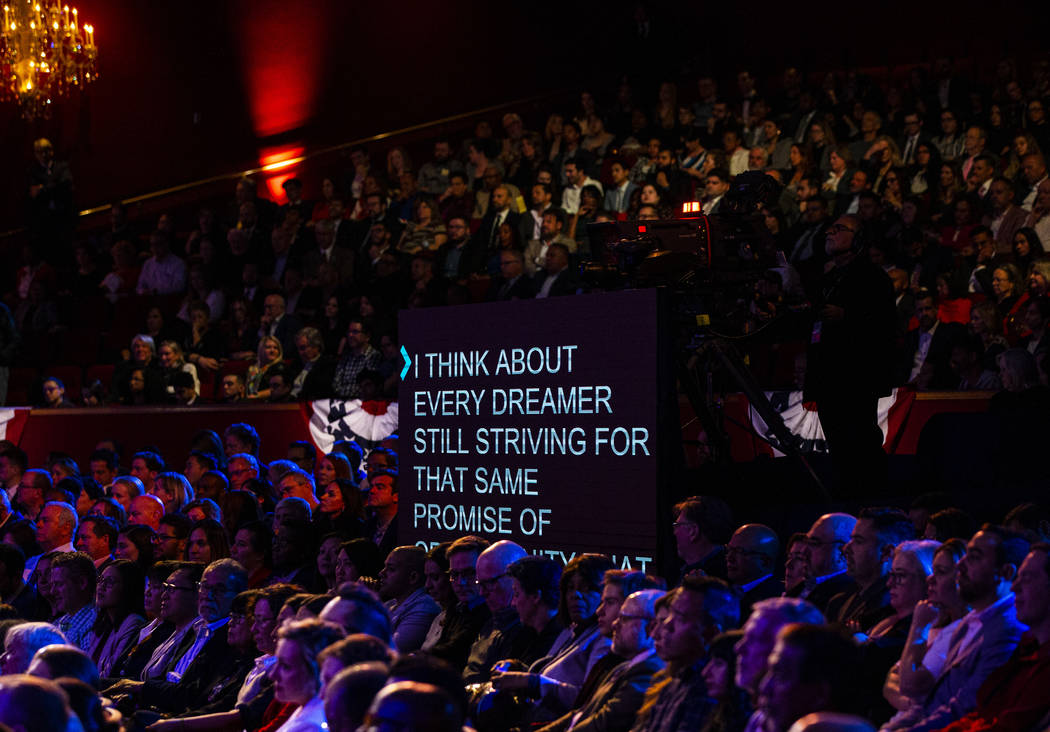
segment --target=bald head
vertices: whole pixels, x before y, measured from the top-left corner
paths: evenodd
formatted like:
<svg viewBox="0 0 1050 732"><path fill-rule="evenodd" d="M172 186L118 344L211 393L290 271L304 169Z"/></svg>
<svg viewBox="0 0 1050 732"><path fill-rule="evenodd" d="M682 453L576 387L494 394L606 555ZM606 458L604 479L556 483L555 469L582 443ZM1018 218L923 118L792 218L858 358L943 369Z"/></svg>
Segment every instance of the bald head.
<svg viewBox="0 0 1050 732"><path fill-rule="evenodd" d="M612 650L622 657L630 658L654 646L653 634L656 602L665 595L665 591L652 589L638 591L628 596L624 601L620 609L620 614L613 622Z"/></svg>
<svg viewBox="0 0 1050 732"><path fill-rule="evenodd" d="M380 728L409 729L419 732L459 732L463 723L456 704L448 693L435 686L409 681L404 681L387 685L376 695L368 714L373 725Z"/></svg>
<svg viewBox="0 0 1050 732"><path fill-rule="evenodd" d="M855 517L844 513L830 513L822 516L815 522L807 534L807 557L808 571L812 577L817 578L840 572L846 568L845 558L842 549L849 540L856 522Z"/></svg>
<svg viewBox="0 0 1050 732"><path fill-rule="evenodd" d="M483 551L479 556L478 561L479 567L484 562L487 566L497 569L499 573L505 572L509 565L521 558L527 556L527 552L519 545L512 541L504 540L495 543Z"/></svg>
<svg viewBox="0 0 1050 732"><path fill-rule="evenodd" d="M484 550L479 556L476 565L476 575L480 592L491 612L496 613L510 607L513 599L513 582L507 574L507 568L514 562L526 556L525 550L516 543L504 540L496 543Z"/></svg>
<svg viewBox="0 0 1050 732"><path fill-rule="evenodd" d="M164 515L164 504L159 498L151 494L145 494L132 499L128 516L128 525L141 524L159 531L160 520Z"/></svg>
<svg viewBox="0 0 1050 732"><path fill-rule="evenodd" d="M774 570L779 550L779 539L775 531L769 527L761 524L746 524L735 531L727 547L727 568L729 581L736 585L743 585L771 574Z"/></svg>

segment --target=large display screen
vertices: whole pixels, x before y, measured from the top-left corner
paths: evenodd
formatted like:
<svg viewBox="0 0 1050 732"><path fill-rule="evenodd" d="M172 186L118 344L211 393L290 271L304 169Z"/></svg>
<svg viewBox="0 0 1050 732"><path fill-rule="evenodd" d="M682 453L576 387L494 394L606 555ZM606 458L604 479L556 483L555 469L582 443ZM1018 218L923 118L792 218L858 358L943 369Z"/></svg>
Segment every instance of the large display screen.
<svg viewBox="0 0 1050 732"><path fill-rule="evenodd" d="M400 389L399 537L426 547L467 534L516 541L532 553L543 553L565 563L579 553L602 552L613 556L616 565L653 570L657 550L658 474L661 435L658 426L659 379L658 292L650 289L579 296L400 311L399 335L407 363Z"/></svg>

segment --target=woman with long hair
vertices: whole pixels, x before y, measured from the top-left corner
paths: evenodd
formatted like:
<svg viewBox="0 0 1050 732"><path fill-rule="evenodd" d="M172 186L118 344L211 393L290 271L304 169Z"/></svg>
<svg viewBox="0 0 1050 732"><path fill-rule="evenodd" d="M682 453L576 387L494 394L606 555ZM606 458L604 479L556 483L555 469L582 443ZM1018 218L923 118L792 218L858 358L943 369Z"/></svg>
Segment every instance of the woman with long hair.
<svg viewBox="0 0 1050 732"><path fill-rule="evenodd" d="M156 532L148 526L137 524L132 524L119 531L114 555L115 559L123 559L137 563L146 572L154 562L154 548Z"/></svg>
<svg viewBox="0 0 1050 732"><path fill-rule="evenodd" d="M1034 262L1043 258L1045 254L1043 243L1035 230L1030 227L1021 227L1014 235L1012 246L1014 258L1012 263L1023 273L1027 273Z"/></svg>
<svg viewBox="0 0 1050 732"><path fill-rule="evenodd" d="M88 653L98 668L101 677L110 676L116 662L120 657L138 638L138 632L146 623L143 601L145 586L145 575L140 565L132 561L118 559L105 567L97 583L96 594L97 619L92 628Z"/></svg>
<svg viewBox="0 0 1050 732"><path fill-rule="evenodd" d="M805 145L794 143L790 145L789 156L789 167L786 172L784 185L789 191L795 192L799 184L804 177L813 173L813 163L809 149Z"/></svg>
<svg viewBox="0 0 1050 732"><path fill-rule="evenodd" d="M268 383L270 371L282 364L283 360L283 348L280 340L272 336L264 336L259 342L255 362L249 367L246 378L247 398L251 400L265 400L271 395Z"/></svg>
<svg viewBox="0 0 1050 732"><path fill-rule="evenodd" d="M940 166L938 173L938 182L936 194L931 198L931 210L930 217L933 222L945 226L952 224L957 202L965 196L965 187L963 183L960 169L955 163L944 161Z"/></svg>
<svg viewBox="0 0 1050 732"><path fill-rule="evenodd" d="M169 471L158 474L148 492L157 497L164 503L166 513L172 513L183 512L187 504L194 499L193 489L188 480L180 473Z"/></svg>
<svg viewBox="0 0 1050 732"><path fill-rule="evenodd" d="M318 576L322 579L328 592L332 592L338 588L335 570L337 558L341 545L345 541L339 533L330 533L323 536L318 550L317 565Z"/></svg>
<svg viewBox="0 0 1050 732"><path fill-rule="evenodd" d="M187 543L187 560L195 562L199 562L207 565L216 560L230 557L230 550L226 532L221 523L213 519L205 519L195 523L191 529Z"/></svg>
<svg viewBox="0 0 1050 732"><path fill-rule="evenodd" d="M383 566L383 559L378 548L371 540L363 538L357 538L342 544L336 556L335 575L337 586L349 581L359 581L374 587L378 585L378 575Z"/></svg>
<svg viewBox="0 0 1050 732"><path fill-rule="evenodd" d="M347 478L336 478L324 486L320 493L320 503L315 522L321 531L337 533L346 540L361 536L364 520L364 508L360 490L354 482Z"/></svg>

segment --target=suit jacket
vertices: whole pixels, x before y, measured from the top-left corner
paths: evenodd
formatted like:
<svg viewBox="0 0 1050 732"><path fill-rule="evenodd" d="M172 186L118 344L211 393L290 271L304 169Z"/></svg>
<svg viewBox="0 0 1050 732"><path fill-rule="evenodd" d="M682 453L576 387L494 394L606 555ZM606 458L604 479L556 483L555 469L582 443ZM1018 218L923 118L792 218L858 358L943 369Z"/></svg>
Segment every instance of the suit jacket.
<svg viewBox="0 0 1050 732"><path fill-rule="evenodd" d="M495 227L497 213L490 207L482 219L480 224L473 237L473 242L476 251L485 254L495 250L498 239ZM511 208L507 213L504 223L510 224L513 228L517 229L522 215Z"/></svg>
<svg viewBox="0 0 1050 732"><path fill-rule="evenodd" d="M589 700L581 707L568 713L542 728L540 732L561 732L568 729L573 719L579 714L579 722L571 728L575 732L625 732L630 729L654 674L665 666L656 654L652 654L637 662L625 661L611 671Z"/></svg>
<svg viewBox="0 0 1050 732"><path fill-rule="evenodd" d="M120 678L138 679L157 647L172 634L175 629L173 623L164 622L159 625L145 638L140 642L129 647L113 666L115 675L114 682Z"/></svg>
<svg viewBox="0 0 1050 732"><path fill-rule="evenodd" d="M1014 236L1019 229L1024 226L1028 213L1018 205L1013 204L1004 215L995 238L997 254L1011 254ZM984 216L982 223L987 226L991 225L995 217L991 212Z"/></svg>
<svg viewBox="0 0 1050 732"><path fill-rule="evenodd" d="M1025 627L1017 619L1013 593L1009 594L979 614L981 626L977 636L965 650L955 656L949 649L948 663L934 682L934 686L922 703L894 716L883 729L922 732L942 728L977 708L977 691L991 673L1007 662L1017 647ZM957 633L964 629L961 623Z"/></svg>
<svg viewBox="0 0 1050 732"><path fill-rule="evenodd" d="M542 240L536 239L530 239L526 247L524 254L524 262L525 272L530 276L534 276L540 269L537 260L543 250L543 244ZM551 244L557 243L565 246L571 254L577 253L578 245L575 240L563 234L558 234L551 240Z"/></svg>
<svg viewBox="0 0 1050 732"><path fill-rule="evenodd" d="M306 400L311 401L333 397L333 383L337 359L332 356L322 355L307 373L299 396L299 400ZM292 380L294 381L302 372L302 368Z"/></svg>
<svg viewBox="0 0 1050 732"><path fill-rule="evenodd" d="M509 282L503 278L496 278L492 280L486 301L503 301L519 299L530 299L534 297L537 289L534 280L522 273L504 292L504 287Z"/></svg>
<svg viewBox="0 0 1050 732"><path fill-rule="evenodd" d="M771 575L765 580L752 588L747 592L741 594L740 599L741 610L740 617L741 624L743 624L750 615L754 604L763 600L781 596L784 591L784 587L783 582Z"/></svg>
<svg viewBox="0 0 1050 732"><path fill-rule="evenodd" d="M284 353L289 355L297 353L294 338L296 334L302 326L299 320L293 315L286 313L280 319L274 332L274 337L281 341Z"/></svg>
<svg viewBox="0 0 1050 732"><path fill-rule="evenodd" d="M237 670L242 668L241 681L249 668L242 656L232 650L228 643L228 624L217 629L205 643L178 682L155 680L145 682L139 694L140 703L165 711L175 713L202 706L207 703L211 687ZM191 639L195 636L192 632L187 634Z"/></svg>
<svg viewBox="0 0 1050 732"><path fill-rule="evenodd" d="M332 248L329 258L327 262L333 266L339 274L340 284L346 284L352 281L354 272L355 258L353 252L336 244ZM307 281L313 281L317 279L320 266L326 261L321 252L320 248L313 248L306 253L303 261L304 275ZM349 226L345 224L342 228L349 230Z"/></svg>
<svg viewBox="0 0 1050 732"><path fill-rule="evenodd" d="M966 328L958 323L940 323L936 326L925 361L933 366L934 372L930 387L936 390L950 390L957 387L959 380L952 370L950 364L951 353L953 346L966 336ZM920 330L916 329L907 333L903 357L901 361L898 383L906 383L914 364L914 359L919 347Z"/></svg>
<svg viewBox="0 0 1050 732"><path fill-rule="evenodd" d="M553 297L558 296L575 295L580 284L571 266L558 274L548 292L548 296ZM533 281L537 295L546 281L548 274L546 271L538 271Z"/></svg>
<svg viewBox="0 0 1050 732"><path fill-rule="evenodd" d="M842 573L816 586L805 598L823 612L830 619L834 619L829 616L829 605L834 598L842 593L855 589L855 584L846 573ZM792 590L793 593L801 587Z"/></svg>
<svg viewBox="0 0 1050 732"><path fill-rule="evenodd" d="M611 185L605 192L604 201L604 208L611 211L620 212L626 212L630 202L632 194L638 187L636 183L629 181L626 187L623 191L622 195L617 187Z"/></svg>

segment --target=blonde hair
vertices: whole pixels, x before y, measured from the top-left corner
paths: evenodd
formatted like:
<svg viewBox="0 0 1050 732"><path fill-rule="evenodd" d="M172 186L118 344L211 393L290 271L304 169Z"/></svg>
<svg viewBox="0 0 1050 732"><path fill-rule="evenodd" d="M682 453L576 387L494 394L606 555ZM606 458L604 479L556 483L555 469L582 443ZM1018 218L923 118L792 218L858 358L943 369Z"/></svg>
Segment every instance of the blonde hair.
<svg viewBox="0 0 1050 732"><path fill-rule="evenodd" d="M277 363L283 360L283 346L280 340L273 336L265 336L260 339L257 351L257 360L261 368L267 367L273 363ZM266 360L265 351L265 346L268 342L272 342L276 344L278 351L278 357L272 362Z"/></svg>

